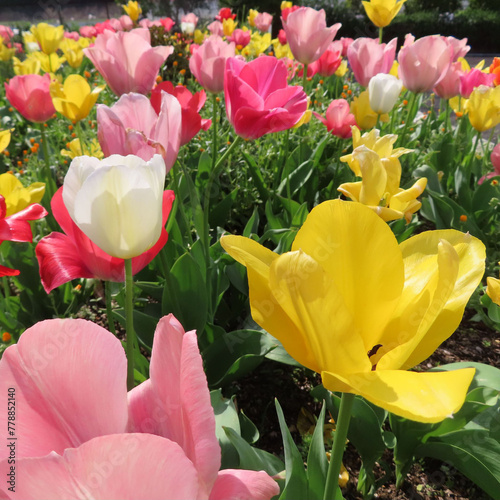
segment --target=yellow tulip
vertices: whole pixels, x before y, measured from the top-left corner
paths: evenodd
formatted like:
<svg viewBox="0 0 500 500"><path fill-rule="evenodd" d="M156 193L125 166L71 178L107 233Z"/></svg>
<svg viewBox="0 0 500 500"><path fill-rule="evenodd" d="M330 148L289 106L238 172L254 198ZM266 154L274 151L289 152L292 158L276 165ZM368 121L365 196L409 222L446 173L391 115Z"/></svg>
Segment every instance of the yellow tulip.
<svg viewBox="0 0 500 500"><path fill-rule="evenodd" d="M76 157L85 155L95 157L99 159L103 159L104 155L102 151L99 143L95 137L90 142L90 144L87 143L83 152L79 139L75 138L70 142L66 144L69 149L62 149L60 152L62 156L67 157L73 159Z"/></svg>
<svg viewBox="0 0 500 500"><path fill-rule="evenodd" d="M282 45L281 44L277 38L272 40L272 44L275 57L279 59L284 58L293 59L293 55L288 44Z"/></svg>
<svg viewBox="0 0 500 500"><path fill-rule="evenodd" d="M351 113L355 115L356 122L360 128L364 130L372 128L376 125L378 116L380 116L379 120L386 123L389 119L389 114L383 114L379 115L371 109L369 101L369 95L367 90L364 90L358 97L354 97L350 107Z"/></svg>
<svg viewBox="0 0 500 500"><path fill-rule="evenodd" d="M422 373L406 371L426 359L459 325L467 302L479 283L484 271L485 248L481 241L470 235L453 230L428 231L408 239L399 245L390 228L369 209L361 204L332 200L316 206L298 232L290 252L278 255L250 238L231 236L221 237L221 244L230 255L247 268L252 316L257 323L280 341L290 355L305 366L321 374L324 386L330 390L361 395L374 404L403 417L423 422L438 422L458 411L462 405L475 369Z"/></svg>
<svg viewBox="0 0 500 500"><path fill-rule="evenodd" d="M8 146L10 142L11 138L11 132L15 129L11 129L9 130L0 130L0 153L4 151Z"/></svg>
<svg viewBox="0 0 500 500"><path fill-rule="evenodd" d="M500 280L495 278L489 277L487 277L487 287L486 292L487 294L495 304L500 305Z"/></svg>
<svg viewBox="0 0 500 500"><path fill-rule="evenodd" d="M5 46L3 42L1 36L0 39L0 60L3 61L8 61L13 58L14 54L15 54L16 50L15 48L9 48Z"/></svg>
<svg viewBox="0 0 500 500"><path fill-rule="evenodd" d="M134 23L137 22L137 21L139 17L142 12L142 9L137 1L135 1L129 0L128 4L122 6L127 15L129 16Z"/></svg>
<svg viewBox="0 0 500 500"><path fill-rule="evenodd" d="M57 71L66 60L65 57L60 57L57 53L53 53L49 55L39 51L40 52L33 52L30 56L30 58L34 58L40 62L41 68L45 73L53 73Z"/></svg>
<svg viewBox="0 0 500 500"><path fill-rule="evenodd" d="M374 25L380 28L388 26L401 9L406 0L371 0L369 1L362 1L362 3L367 15Z"/></svg>
<svg viewBox="0 0 500 500"><path fill-rule="evenodd" d="M233 18L226 18L228 19L223 19L222 23L223 25L223 33L226 37L231 36L233 32L236 28L239 22L235 22Z"/></svg>
<svg viewBox="0 0 500 500"><path fill-rule="evenodd" d="M271 33L266 33L262 35L257 32L253 32L251 36L251 40L249 44L241 51L242 55L249 58L255 58L267 50L271 44Z"/></svg>
<svg viewBox="0 0 500 500"><path fill-rule="evenodd" d="M31 28L32 33L39 44L41 49L45 54L49 55L57 51L61 42L64 37L64 27L61 25L56 27L45 23L39 23L39 24Z"/></svg>
<svg viewBox="0 0 500 500"><path fill-rule="evenodd" d="M291 8L293 6L293 2L289 1L287 1L283 0L281 3L280 9L283 10L286 8Z"/></svg>
<svg viewBox="0 0 500 500"><path fill-rule="evenodd" d="M0 174L0 193L5 199L7 213L5 215L10 216L24 209L34 203L39 203L44 195L45 189L45 184L38 182L34 183L25 188L16 176L8 173Z"/></svg>
<svg viewBox="0 0 500 500"><path fill-rule="evenodd" d="M41 69L41 64L39 59L31 57L27 57L23 62L16 57L13 58L14 73L17 75L35 74L39 74Z"/></svg>
<svg viewBox="0 0 500 500"><path fill-rule="evenodd" d="M339 77L343 77L346 73L348 69L348 65L347 60L343 59L340 65L335 72L335 76Z"/></svg>
<svg viewBox="0 0 500 500"><path fill-rule="evenodd" d="M194 43L198 45L201 45L203 42L206 36L206 34L200 30L198 29L197 28L194 32L193 39Z"/></svg>
<svg viewBox="0 0 500 500"><path fill-rule="evenodd" d="M82 45L78 42L72 39L66 38L60 43L60 49L62 50L68 64L74 69L79 68L83 61L84 54Z"/></svg>
<svg viewBox="0 0 500 500"><path fill-rule="evenodd" d="M72 121L79 121L87 117L90 111L95 104L99 94L106 86L101 86L95 87L92 91L89 84L82 76L73 74L67 77L63 85L56 81L52 82L50 86L50 91L55 109L64 116Z"/></svg>
<svg viewBox="0 0 500 500"><path fill-rule="evenodd" d="M466 105L466 107L471 125L480 133L493 128L500 124L500 86L492 88L482 85L473 90Z"/></svg>
<svg viewBox="0 0 500 500"><path fill-rule="evenodd" d="M427 178L418 179L411 188L405 190L399 187L401 176L401 166L398 157L381 158L376 152L362 145L353 150L352 159L360 171L358 175L362 177L361 182L345 183L339 186L338 190L343 194L356 202L362 203L370 208L386 222L403 218L410 222L413 214L421 208L421 204L416 198L421 195L427 184Z"/></svg>
<svg viewBox="0 0 500 500"><path fill-rule="evenodd" d="M250 26L255 27L255 23L254 21L257 16L259 13L258 11L254 9L250 9L247 18L248 22Z"/></svg>

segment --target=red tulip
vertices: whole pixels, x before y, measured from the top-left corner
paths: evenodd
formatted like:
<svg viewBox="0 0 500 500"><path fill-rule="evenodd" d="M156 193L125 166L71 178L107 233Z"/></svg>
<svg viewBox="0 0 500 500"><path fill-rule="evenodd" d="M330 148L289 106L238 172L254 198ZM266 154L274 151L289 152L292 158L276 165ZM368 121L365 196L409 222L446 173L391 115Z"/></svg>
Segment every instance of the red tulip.
<svg viewBox="0 0 500 500"><path fill-rule="evenodd" d="M77 278L95 278L110 281L124 282L124 260L110 256L94 244L76 225L71 218L63 202L61 186L52 199L51 204L53 215L65 233L54 232L41 239L35 250L39 265L42 284L47 293L60 285ZM132 259L132 270L134 274L138 272L151 262L165 244L168 238L167 232L162 228L161 236L154 246L142 254ZM174 198L173 191L165 191L163 197L163 227L168 218Z"/></svg>
<svg viewBox="0 0 500 500"><path fill-rule="evenodd" d="M219 12L215 17L217 20L221 22L226 19L233 19L233 21L236 17L236 14L233 14L230 8L221 8Z"/></svg>
<svg viewBox="0 0 500 500"><path fill-rule="evenodd" d="M227 115L237 134L246 139L255 139L265 134L285 130L294 126L300 119L307 109L307 97L301 86L287 86L287 69L283 61L267 56L261 56L247 63L235 58L227 59L224 83L224 89Z"/></svg>
<svg viewBox="0 0 500 500"><path fill-rule="evenodd" d="M199 113L206 100L206 94L204 90L199 91L193 95L187 88L181 85L174 87L172 83L168 81L164 81L155 87L151 93L150 102L157 114L159 114L161 109L161 95L162 91L175 96L181 105L182 117L181 121L182 125L180 145L182 146L188 143L201 129L206 130L211 126L211 119L202 119Z"/></svg>
<svg viewBox="0 0 500 500"><path fill-rule="evenodd" d="M20 75L13 77L8 84L5 82L6 96L11 105L19 111L23 117L32 122L41 123L45 122L52 117L55 111L49 89L50 85L50 75L46 73L44 76L34 74Z"/></svg>
<svg viewBox="0 0 500 500"><path fill-rule="evenodd" d="M341 138L350 138L352 135L351 127L356 125L356 121L354 115L350 111L349 103L344 99L338 99L332 101L326 112L326 118L324 118L316 112L313 113L327 128L332 134Z"/></svg>
<svg viewBox="0 0 500 500"><path fill-rule="evenodd" d="M308 66L308 77L317 74L324 77L332 76L336 72L342 61L342 42L338 41L334 41L329 45L327 49L319 59Z"/></svg>

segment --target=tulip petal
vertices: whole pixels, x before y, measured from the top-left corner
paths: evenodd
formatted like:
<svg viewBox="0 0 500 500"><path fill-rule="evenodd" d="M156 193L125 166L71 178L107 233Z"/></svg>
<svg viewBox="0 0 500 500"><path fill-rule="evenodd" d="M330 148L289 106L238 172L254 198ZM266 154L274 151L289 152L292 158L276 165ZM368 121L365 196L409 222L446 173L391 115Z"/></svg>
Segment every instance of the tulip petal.
<svg viewBox="0 0 500 500"><path fill-rule="evenodd" d="M421 422L432 423L441 421L459 410L462 405L475 372L473 368L443 372L432 372L420 373L398 370L371 371L364 373L358 373L347 376L341 376L335 373L323 372L322 379L325 387L332 391L341 390L354 393L362 396L374 404L402 417Z"/></svg>
<svg viewBox="0 0 500 500"><path fill-rule="evenodd" d="M226 500L243 498L246 500L267 500L279 494L280 490L278 484L266 473L262 471L238 470L227 469L219 472L217 479L210 493L209 500Z"/></svg>
<svg viewBox="0 0 500 500"><path fill-rule="evenodd" d="M16 420L16 433L23 438L17 441L16 452L18 458L42 456L52 451L61 452L66 448L76 446L96 436L124 432L127 424L126 360L120 341L109 332L89 321L77 319L44 320L25 331L17 344L7 348L0 362L0 387L6 395L8 388L14 388L17 409ZM5 398L0 416L0 425L7 429L7 398ZM9 451L5 446L0 451L0 458L6 457Z"/></svg>
<svg viewBox="0 0 500 500"><path fill-rule="evenodd" d="M95 438L76 449L72 448L65 450L63 456L53 453L42 458L18 460L16 464L16 472L21 479L16 483L16 492L10 499L37 500L41 498L55 500L105 499L136 500L179 500L194 499L198 497L198 486L196 470L177 444L163 438L146 434L117 434ZM3 462L0 467L4 468L8 465Z"/></svg>
<svg viewBox="0 0 500 500"><path fill-rule="evenodd" d="M398 244L390 228L370 209L360 204L331 200L315 207L298 233L292 246L292 250L301 249L321 265L330 276L335 284L347 307L355 319L360 334L365 340L365 353L369 351L377 344L382 331L392 316L402 290L404 277L403 261Z"/></svg>

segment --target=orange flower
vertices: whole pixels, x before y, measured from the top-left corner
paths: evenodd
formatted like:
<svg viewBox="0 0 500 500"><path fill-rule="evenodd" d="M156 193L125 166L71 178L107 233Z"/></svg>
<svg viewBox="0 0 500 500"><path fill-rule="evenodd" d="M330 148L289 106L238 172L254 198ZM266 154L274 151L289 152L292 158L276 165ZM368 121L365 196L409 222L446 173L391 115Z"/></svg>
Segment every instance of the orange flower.
<svg viewBox="0 0 500 500"><path fill-rule="evenodd" d="M496 74L496 77L493 83L496 86L500 85L500 59L499 57L495 57L492 63L489 68L489 72L492 74Z"/></svg>

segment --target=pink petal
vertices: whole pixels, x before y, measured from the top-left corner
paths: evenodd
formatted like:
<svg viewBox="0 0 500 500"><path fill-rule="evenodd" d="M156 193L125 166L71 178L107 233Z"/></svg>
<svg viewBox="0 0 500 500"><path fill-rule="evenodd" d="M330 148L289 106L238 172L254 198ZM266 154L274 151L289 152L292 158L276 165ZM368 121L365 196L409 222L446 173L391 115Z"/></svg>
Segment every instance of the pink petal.
<svg viewBox="0 0 500 500"><path fill-rule="evenodd" d="M228 469L219 472L217 479L209 496L209 500L236 500L240 499L251 500L268 500L279 494L280 489L277 483L268 474L263 471L237 470Z"/></svg>

